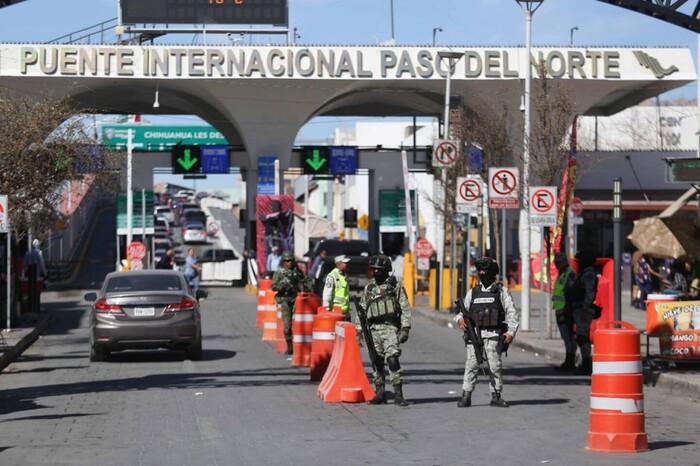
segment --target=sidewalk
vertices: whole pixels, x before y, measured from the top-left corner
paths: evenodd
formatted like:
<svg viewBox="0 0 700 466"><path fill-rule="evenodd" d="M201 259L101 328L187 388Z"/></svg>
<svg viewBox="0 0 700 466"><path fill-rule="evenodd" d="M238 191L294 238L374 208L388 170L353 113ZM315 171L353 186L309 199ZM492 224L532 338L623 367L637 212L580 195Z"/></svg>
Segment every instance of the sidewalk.
<svg viewBox="0 0 700 466"><path fill-rule="evenodd" d="M556 326L556 319L552 319L553 332L554 338L547 338L545 328L546 324L545 319L540 318L544 309L544 301L547 295L533 288L531 295L530 331L519 330L511 346L534 353L536 357L542 358L543 362L555 366L563 362L565 355L563 343L559 336ZM658 385L669 386L676 389L691 391L700 394L700 363L689 363L675 368L673 364L657 363L653 369L645 360L644 365L644 376L645 384L653 386ZM414 312L441 325L450 326L455 325L453 321L454 314L447 311L439 311L429 308L429 296L416 296ZM634 325L640 332L644 332L646 327L646 312L630 306L629 292L622 292L622 320ZM659 355L658 338L650 338L648 351L646 336L641 334L641 351L643 359L648 354L652 355ZM512 293L516 307L520 307L521 295L519 290Z"/></svg>

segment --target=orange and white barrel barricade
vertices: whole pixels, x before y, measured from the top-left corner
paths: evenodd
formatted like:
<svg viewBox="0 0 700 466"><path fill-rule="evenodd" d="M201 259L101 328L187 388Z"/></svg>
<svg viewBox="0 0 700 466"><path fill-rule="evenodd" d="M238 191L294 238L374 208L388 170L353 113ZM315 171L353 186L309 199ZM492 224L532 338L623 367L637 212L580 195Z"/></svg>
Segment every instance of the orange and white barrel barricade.
<svg viewBox="0 0 700 466"><path fill-rule="evenodd" d="M357 341L357 332L354 324L349 322L338 322L336 325L334 345L330 362L317 391L319 397L325 402L329 403L342 402L355 403L364 402L374 397L375 393L365 372L359 345Z"/></svg>
<svg viewBox="0 0 700 466"><path fill-rule="evenodd" d="M295 302L292 326L293 340L293 351L292 366L310 366L310 361L311 347L313 328L313 321L321 301L319 296L314 293L302 292L297 294Z"/></svg>
<svg viewBox="0 0 700 466"><path fill-rule="evenodd" d="M277 306L276 332L275 351L279 353L285 352L287 348L286 343L286 339L284 333L284 323L282 318L282 314L281 307Z"/></svg>
<svg viewBox="0 0 700 466"><path fill-rule="evenodd" d="M343 321L346 318L340 313L332 313L320 311L326 307L319 307L319 313L314 318L313 322L312 337L310 359L310 381L320 381L325 373L329 364L332 354L335 338L335 331L336 323Z"/></svg>
<svg viewBox="0 0 700 466"><path fill-rule="evenodd" d="M258 298L256 320L256 327L263 327L263 313L267 310L270 303L275 304L274 297L276 293L270 290L272 281L271 279L260 279L260 287L258 291Z"/></svg>
<svg viewBox="0 0 700 466"><path fill-rule="evenodd" d="M273 342L276 340L277 330L277 311L278 307L274 299L276 293L270 290L267 291L268 301L262 313L263 325L262 341L268 341Z"/></svg>
<svg viewBox="0 0 700 466"><path fill-rule="evenodd" d="M593 369L591 379L590 424L588 435L587 449L592 451L622 453L649 451L645 425L642 364L639 331L631 324L623 321L603 322L597 329L593 358Z"/></svg>

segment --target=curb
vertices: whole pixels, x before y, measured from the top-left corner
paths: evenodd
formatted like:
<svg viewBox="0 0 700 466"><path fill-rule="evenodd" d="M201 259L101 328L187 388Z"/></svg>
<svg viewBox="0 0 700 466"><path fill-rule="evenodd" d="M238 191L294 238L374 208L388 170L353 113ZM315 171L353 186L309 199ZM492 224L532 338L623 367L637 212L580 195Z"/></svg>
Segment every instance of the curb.
<svg viewBox="0 0 700 466"><path fill-rule="evenodd" d="M3 370L26 350L30 346L36 341L39 337L49 326L53 318L52 313L49 313L43 317L29 333L23 337L16 343L10 347L8 351L4 352L0 355L0 371Z"/></svg>

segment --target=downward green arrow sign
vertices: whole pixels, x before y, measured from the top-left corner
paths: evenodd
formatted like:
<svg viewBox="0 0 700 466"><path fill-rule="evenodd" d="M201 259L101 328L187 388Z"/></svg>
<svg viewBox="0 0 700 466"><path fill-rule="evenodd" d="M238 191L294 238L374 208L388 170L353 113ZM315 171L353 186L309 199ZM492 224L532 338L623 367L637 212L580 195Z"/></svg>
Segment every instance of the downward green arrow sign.
<svg viewBox="0 0 700 466"><path fill-rule="evenodd" d="M306 161L310 167L317 171L321 168L326 161L326 159L321 157L320 152L318 149L314 149L313 152L313 158L306 158Z"/></svg>
<svg viewBox="0 0 700 466"><path fill-rule="evenodd" d="M198 158L192 157L191 153L191 149L184 149L183 154L184 152L184 158L178 158L177 161L182 167L186 171L190 170L198 161Z"/></svg>

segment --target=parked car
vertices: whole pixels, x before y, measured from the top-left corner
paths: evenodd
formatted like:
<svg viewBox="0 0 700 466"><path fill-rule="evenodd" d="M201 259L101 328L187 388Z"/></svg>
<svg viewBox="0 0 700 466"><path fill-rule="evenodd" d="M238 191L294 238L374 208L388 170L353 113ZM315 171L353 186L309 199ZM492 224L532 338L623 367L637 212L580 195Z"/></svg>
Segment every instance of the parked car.
<svg viewBox="0 0 700 466"><path fill-rule="evenodd" d="M201 321L199 300L208 296L205 290L199 290L194 295L182 272L167 270L145 270L141 271L113 272L107 275L99 292L86 293L85 300L93 303L90 313L90 323L89 336L91 361L102 361L114 351L133 349L153 349L164 348L174 350L184 350L187 359L201 360L202 350Z"/></svg>
<svg viewBox="0 0 700 466"><path fill-rule="evenodd" d="M349 257L350 261L346 270L347 280L351 290L362 290L372 277L369 267L369 259L373 255L368 241L360 240L343 240L328 239L321 240L314 245L312 260L323 248L327 251L328 255L323 265L321 273L322 278L335 267L334 258L340 255L345 255Z"/></svg>

